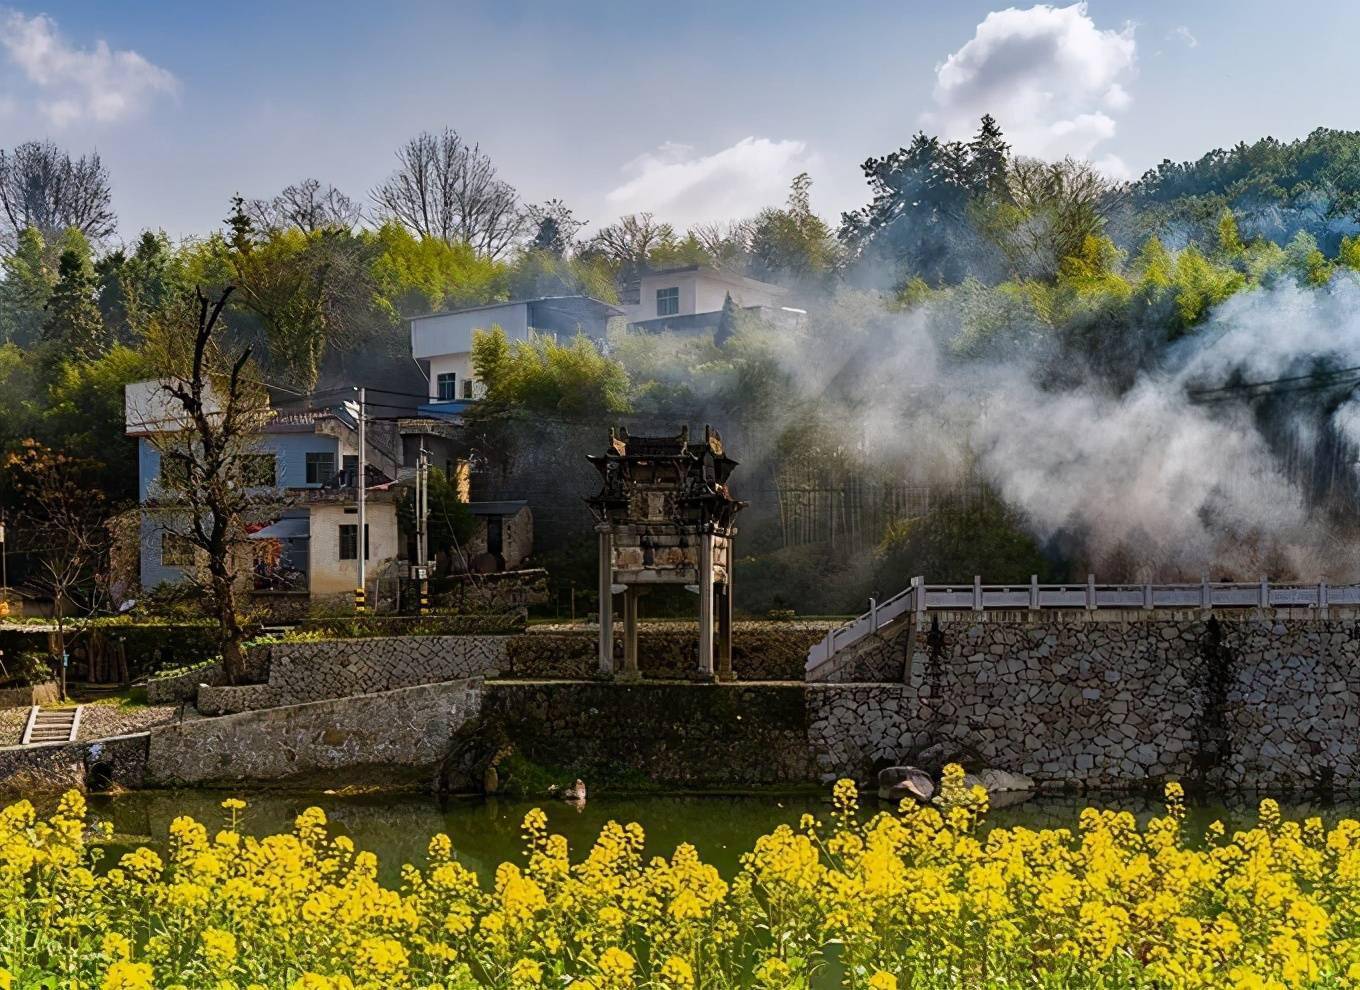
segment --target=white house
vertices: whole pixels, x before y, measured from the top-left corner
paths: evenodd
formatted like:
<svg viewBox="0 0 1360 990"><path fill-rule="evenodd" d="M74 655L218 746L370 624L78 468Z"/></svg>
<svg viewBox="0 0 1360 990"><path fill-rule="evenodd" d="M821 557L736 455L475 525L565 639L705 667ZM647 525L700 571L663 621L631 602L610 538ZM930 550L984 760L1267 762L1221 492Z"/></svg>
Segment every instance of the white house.
<svg viewBox="0 0 1360 990"><path fill-rule="evenodd" d="M801 315L801 311L783 306L789 291L780 286L708 266L692 265L648 272L641 276L638 301L624 307L631 327L642 330L687 333L711 333L716 328L728 294L739 307L766 315L790 314Z"/></svg>
<svg viewBox="0 0 1360 990"><path fill-rule="evenodd" d="M273 409L263 426L251 464L252 479L267 503L269 491L279 492L279 513L253 524L254 560L250 562L248 588L258 593L333 595L352 592L357 578L358 535L355 481L358 450L356 408L342 403L322 409ZM125 430L138 441L140 524L139 582L143 588L183 581L202 561L182 536L184 522L160 452L185 425L159 382L131 383L125 389ZM396 499L390 480L401 471L400 458L383 439L393 432L375 423L367 439L366 574L371 591L378 577L397 560L400 548Z"/></svg>
<svg viewBox="0 0 1360 990"><path fill-rule="evenodd" d="M473 334L478 330L502 329L510 341L527 341L538 335L550 335L563 340L580 333L599 341L606 339L609 319L624 315L621 309L587 296L576 295L530 299L448 311L410 319L412 355L417 361L428 363L430 403L422 408L423 413L456 414L469 402L483 396L482 386L476 380L471 358Z"/></svg>

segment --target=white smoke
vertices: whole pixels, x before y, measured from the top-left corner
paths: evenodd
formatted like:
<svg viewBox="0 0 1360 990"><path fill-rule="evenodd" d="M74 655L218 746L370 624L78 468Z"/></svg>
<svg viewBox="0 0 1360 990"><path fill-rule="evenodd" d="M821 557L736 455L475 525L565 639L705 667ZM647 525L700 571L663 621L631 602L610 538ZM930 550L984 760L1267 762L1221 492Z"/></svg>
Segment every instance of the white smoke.
<svg viewBox="0 0 1360 990"><path fill-rule="evenodd" d="M894 464L913 480L934 482L978 476L1024 516L1041 541L1069 534L1080 544L1088 566L1119 569L1110 579L1198 580L1200 576L1310 580L1360 579L1360 557L1344 550L1350 527L1313 505L1241 393L1228 393L1226 402L1196 402L1195 393L1234 382L1257 382L1308 374L1323 362L1333 368L1360 366L1360 281L1345 273L1321 289L1286 283L1234 295L1166 354L1160 370L1143 374L1132 387L1117 395L1096 375L1083 384L1044 387L1054 351L1042 344L1043 327L1017 327L1003 356L986 360L956 357L950 346L968 331L959 292L907 314L889 313L862 293L844 292L827 305L841 329L834 337L819 326L781 341L781 364L802 394L819 399L861 439L863 464ZM1275 396L1274 423L1307 451L1317 439L1317 421L1302 409L1317 394L1305 377L1298 391ZM1360 445L1360 401L1339 401L1326 425ZM1356 465L1341 465L1354 478Z"/></svg>

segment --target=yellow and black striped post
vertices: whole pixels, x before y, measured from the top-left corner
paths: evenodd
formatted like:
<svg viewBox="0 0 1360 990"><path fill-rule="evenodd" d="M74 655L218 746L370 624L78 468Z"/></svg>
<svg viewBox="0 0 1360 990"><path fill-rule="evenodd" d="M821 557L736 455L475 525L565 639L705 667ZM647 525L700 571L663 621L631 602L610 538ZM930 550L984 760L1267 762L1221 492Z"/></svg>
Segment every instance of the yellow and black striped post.
<svg viewBox="0 0 1360 990"><path fill-rule="evenodd" d="M354 605L356 613L362 613L366 612L366 590L361 587L354 589Z"/></svg>
<svg viewBox="0 0 1360 990"><path fill-rule="evenodd" d="M419 615L424 616L429 614L429 601L428 580L423 578L420 582L419 599Z"/></svg>

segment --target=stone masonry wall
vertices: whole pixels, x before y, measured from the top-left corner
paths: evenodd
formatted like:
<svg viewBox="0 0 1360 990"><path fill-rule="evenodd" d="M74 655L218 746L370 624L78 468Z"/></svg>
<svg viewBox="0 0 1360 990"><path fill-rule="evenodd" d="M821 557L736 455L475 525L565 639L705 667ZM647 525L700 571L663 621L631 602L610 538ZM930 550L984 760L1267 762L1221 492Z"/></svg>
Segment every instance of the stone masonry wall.
<svg viewBox="0 0 1360 990"><path fill-rule="evenodd" d="M0 794L26 796L76 789L81 790L106 790L114 787L133 788L143 786L148 744L148 733L140 733L91 741L43 745L0 747Z"/></svg>
<svg viewBox="0 0 1360 990"><path fill-rule="evenodd" d="M865 779L878 767L902 761L921 740L917 723L918 711L914 688L899 684L814 684L806 686L806 702L808 709L808 741L818 769L818 780L825 782L843 776Z"/></svg>
<svg viewBox="0 0 1360 990"><path fill-rule="evenodd" d="M481 682L473 679L440 684L430 684L356 697L186 721L151 730L144 782L150 786L233 786L276 783L325 785L370 783L390 786L406 783L428 787L447 752L451 736L480 706Z"/></svg>
<svg viewBox="0 0 1360 990"><path fill-rule="evenodd" d="M473 677L494 675L505 663L507 635L379 637L274 644L259 648L267 652L268 681L262 684L200 687L197 692L197 708L204 715L217 715L303 703Z"/></svg>
<svg viewBox="0 0 1360 990"><path fill-rule="evenodd" d="M832 679L853 681L867 672L877 680L901 657L904 677L914 690L896 697L897 717L913 730L899 738L899 755L940 740L976 753L981 762L1027 773L1041 781L1095 787L1133 787L1170 777L1199 778L1212 785L1269 789L1322 785L1360 789L1360 613L1335 607L1326 616L1304 609L1145 612L1141 610L974 612L937 612L933 648L931 623L892 625L860 646Z"/></svg>
<svg viewBox="0 0 1360 990"><path fill-rule="evenodd" d="M147 702L153 705L181 703L194 700L201 684L220 685L226 682L221 662L215 661L190 667L177 674L150 678L147 683ZM245 663L247 675L253 679L265 677L268 669L268 653L265 647L251 647L245 651Z"/></svg>

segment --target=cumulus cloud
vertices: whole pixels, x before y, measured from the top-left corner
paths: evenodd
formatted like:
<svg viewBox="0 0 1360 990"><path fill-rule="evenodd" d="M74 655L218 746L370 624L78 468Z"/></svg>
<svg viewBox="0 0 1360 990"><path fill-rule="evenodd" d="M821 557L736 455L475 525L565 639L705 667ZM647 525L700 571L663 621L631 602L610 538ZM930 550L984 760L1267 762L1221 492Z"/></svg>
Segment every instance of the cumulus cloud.
<svg viewBox="0 0 1360 990"><path fill-rule="evenodd" d="M717 152L705 155L686 145L668 143L629 162L623 167L628 179L605 195L608 203L621 214L646 211L675 224L684 225L718 221L751 214L766 206L783 203L791 179L800 172L811 170L812 165L805 142L794 140L774 140L751 136Z"/></svg>
<svg viewBox="0 0 1360 990"><path fill-rule="evenodd" d="M1132 24L1116 30L1098 28L1082 2L1065 7L1040 5L1025 9L1012 8L989 13L977 27L974 36L937 67L934 91L935 110L925 115L925 121L949 138L965 137L976 130L978 119L987 112L996 117L1014 148L1020 153L1048 158L1070 155L1090 159L1096 149L1116 136L1116 116L1132 102L1126 86L1135 71L1136 49ZM1124 165L1107 153L1099 161L1106 170L1120 173Z"/></svg>
<svg viewBox="0 0 1360 990"><path fill-rule="evenodd" d="M56 21L43 14L28 16L18 11L0 10L0 43L11 62L37 93L36 106L55 128L83 121L106 123L119 121L140 110L156 96L175 93L179 85L173 75L132 50L113 50L102 38L91 48L74 48L59 32Z"/></svg>

